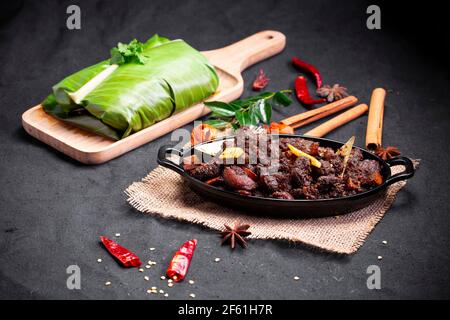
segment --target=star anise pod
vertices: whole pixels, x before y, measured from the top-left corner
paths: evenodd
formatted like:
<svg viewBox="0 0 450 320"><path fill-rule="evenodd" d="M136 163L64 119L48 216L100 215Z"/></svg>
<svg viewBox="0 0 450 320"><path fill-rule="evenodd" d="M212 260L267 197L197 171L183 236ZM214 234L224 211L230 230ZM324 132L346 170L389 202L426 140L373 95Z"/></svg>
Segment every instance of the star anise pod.
<svg viewBox="0 0 450 320"><path fill-rule="evenodd" d="M325 85L321 87L316 90L317 95L323 98L326 98L328 102L332 102L343 98L349 96L349 93L347 92L347 88L339 85L340 84L336 84L332 86L332 87L328 85Z"/></svg>
<svg viewBox="0 0 450 320"><path fill-rule="evenodd" d="M376 148L375 153L377 155L384 160L387 160L392 158L401 154L401 153L397 148L393 146L389 146L385 148L384 148L380 146Z"/></svg>
<svg viewBox="0 0 450 320"><path fill-rule="evenodd" d="M247 231L250 227L251 226L247 224L243 224L235 223L234 227L233 227L228 226L230 225L224 224L225 230L220 233L223 239L222 240L222 245L229 242L231 246L232 249L234 249L236 245L236 241L242 248L246 248L246 242L245 237L246 237L252 233L248 231Z"/></svg>

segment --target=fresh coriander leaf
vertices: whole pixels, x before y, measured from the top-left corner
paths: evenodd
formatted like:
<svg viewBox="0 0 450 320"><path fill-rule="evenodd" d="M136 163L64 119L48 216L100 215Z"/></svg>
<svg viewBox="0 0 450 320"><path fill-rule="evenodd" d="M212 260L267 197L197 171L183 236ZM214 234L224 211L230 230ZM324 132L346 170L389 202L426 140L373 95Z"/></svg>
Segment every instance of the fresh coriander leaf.
<svg viewBox="0 0 450 320"><path fill-rule="evenodd" d="M144 44L135 39L128 44L124 44L119 42L117 46L111 49L111 55L110 64L116 64L135 63L144 64L147 58L143 53L143 48Z"/></svg>

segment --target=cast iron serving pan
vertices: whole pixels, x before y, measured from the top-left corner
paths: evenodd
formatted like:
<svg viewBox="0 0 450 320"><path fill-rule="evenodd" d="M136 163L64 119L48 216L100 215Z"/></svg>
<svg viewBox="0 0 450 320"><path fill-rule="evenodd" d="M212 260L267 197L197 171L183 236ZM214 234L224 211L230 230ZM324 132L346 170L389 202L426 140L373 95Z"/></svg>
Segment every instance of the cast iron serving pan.
<svg viewBox="0 0 450 320"><path fill-rule="evenodd" d="M291 217L292 218L321 217L338 215L350 212L364 207L368 205L375 199L385 193L388 186L396 182L413 177L415 171L412 161L408 158L402 156L396 157L386 161L366 150L359 148L362 152L365 159L371 159L376 160L380 163L381 171L384 183L368 191L351 196L329 199L307 200L303 199L291 200L258 197L254 196L244 196L231 191L223 190L211 185L209 185L189 175L180 164L172 161L167 158L167 154L174 154L182 158L189 155L194 154L193 147L182 150L179 150L167 145L160 148L158 154L158 163L161 165L174 171L181 175L193 191L202 196L222 205L230 206L253 214ZM308 137L307 136L283 134L279 137L301 138L319 142L322 147L330 147L337 151L344 143L328 139ZM405 171L392 175L391 170L391 166L401 165L405 166ZM232 139L234 137L228 137L220 139L206 142L201 144L197 144L196 147L220 140Z"/></svg>

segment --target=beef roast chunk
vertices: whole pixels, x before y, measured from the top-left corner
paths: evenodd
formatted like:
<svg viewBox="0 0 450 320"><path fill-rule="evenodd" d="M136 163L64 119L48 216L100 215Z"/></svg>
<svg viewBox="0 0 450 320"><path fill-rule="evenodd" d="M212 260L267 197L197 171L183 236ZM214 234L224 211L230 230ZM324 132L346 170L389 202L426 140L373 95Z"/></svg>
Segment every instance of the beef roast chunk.
<svg viewBox="0 0 450 320"><path fill-rule="evenodd" d="M312 180L311 171L311 167L309 159L308 159L304 157L300 157L295 160L295 161L291 169L290 175L293 185L300 187L310 184Z"/></svg>
<svg viewBox="0 0 450 320"><path fill-rule="evenodd" d="M334 186L341 182L341 179L334 175L329 175L325 176L320 176L317 180L317 187L321 192L325 192L329 191L334 188Z"/></svg>
<svg viewBox="0 0 450 320"><path fill-rule="evenodd" d="M325 160L329 161L330 160L335 156L335 153L333 149L328 147L320 147L319 146L318 151L319 156Z"/></svg>
<svg viewBox="0 0 450 320"><path fill-rule="evenodd" d="M290 193L294 198L295 199L304 199L305 197L303 190L303 188L295 188L290 191Z"/></svg>
<svg viewBox="0 0 450 320"><path fill-rule="evenodd" d="M321 164L321 168L313 167L314 171L317 175L321 176L325 175L325 176L329 175L333 175L335 174L335 170L333 166L330 161L324 160L319 160Z"/></svg>
<svg viewBox="0 0 450 320"><path fill-rule="evenodd" d="M374 185L374 186L378 185L382 183L382 177L380 173L380 166L377 160L370 160L366 159L358 163L360 177L359 179L362 185Z"/></svg>
<svg viewBox="0 0 450 320"><path fill-rule="evenodd" d="M193 177L195 178L203 181L211 179L220 175L221 171L221 165L215 161L210 161L212 162L204 163L200 164L196 166L191 170L189 170L189 174Z"/></svg>
<svg viewBox="0 0 450 320"><path fill-rule="evenodd" d="M277 174L270 175L266 175L261 177L261 181L264 186L271 192L282 191L287 191L291 189L290 183L290 176L287 174L279 173L275 173Z"/></svg>
<svg viewBox="0 0 450 320"><path fill-rule="evenodd" d="M271 194L271 197L279 199L282 199L291 200L295 198L288 192L284 191L278 191Z"/></svg>
<svg viewBox="0 0 450 320"><path fill-rule="evenodd" d="M233 189L244 190L250 191L256 189L258 185L255 181L250 178L243 169L237 166L232 166L228 167L225 167L223 173L223 177L226 184Z"/></svg>
<svg viewBox="0 0 450 320"><path fill-rule="evenodd" d="M313 185L305 186L302 189L304 198L307 199L311 200L318 199L320 198L320 194L318 189L317 188L316 184L311 184Z"/></svg>

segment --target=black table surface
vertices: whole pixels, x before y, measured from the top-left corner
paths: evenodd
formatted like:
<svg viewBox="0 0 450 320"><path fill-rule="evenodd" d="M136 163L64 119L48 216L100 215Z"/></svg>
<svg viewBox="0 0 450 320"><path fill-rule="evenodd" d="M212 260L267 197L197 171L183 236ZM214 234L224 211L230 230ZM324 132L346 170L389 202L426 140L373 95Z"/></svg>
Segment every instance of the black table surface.
<svg viewBox="0 0 450 320"><path fill-rule="evenodd" d="M368 1L296 1L166 1L25 1L17 14L0 26L0 284L0 298L43 299L186 299L191 292L199 299L261 299L360 298L365 299L444 298L450 295L450 246L448 193L449 154L445 148L449 132L449 71L442 63L443 49L439 46L430 47L431 42L415 27L402 26L392 22L402 18L402 11L391 12L391 7L382 7L382 30L368 30L366 25ZM49 93L51 86L68 74L108 56L109 50L119 41L126 42L135 37L143 40L156 33L172 38L182 38L199 50L218 48L264 29L280 30L288 37L285 51L243 72L246 96L252 93L250 84L260 67L272 78L268 90L291 88L297 72L288 62L295 54L320 67L326 83L344 85L363 102L368 103L373 87L385 87L388 91L385 113L383 143L399 147L407 157L423 159L417 174L399 194L394 204L357 253L349 256L324 253L287 241L251 240L247 250L232 250L220 244L217 233L199 226L141 214L127 204L124 189L156 167L156 150L171 140L167 135L103 165L93 166L82 165L27 135L21 126L21 114L30 107L36 105ZM188 277L195 280L195 284L182 283L169 289L158 277L164 272L174 250L185 241L192 238L198 238L198 246ZM153 260L158 264L143 273L120 267L99 244L99 235L110 236L140 254L144 261ZM364 145L367 115L330 133L329 138L344 140L356 134L358 146ZM81 7L81 30L67 30L66 25L66 7L74 3ZM81 290L69 290L66 285L68 265L79 265L81 272ZM370 264L381 267L381 290L367 289L367 268ZM275 120L304 111L296 101L291 107L274 111ZM169 297L146 294L151 285L169 291ZM440 10L436 8L424 11L425 15ZM144 273L150 275L150 282L143 279ZM444 30L427 30L444 34ZM312 124L299 132L318 125Z"/></svg>

